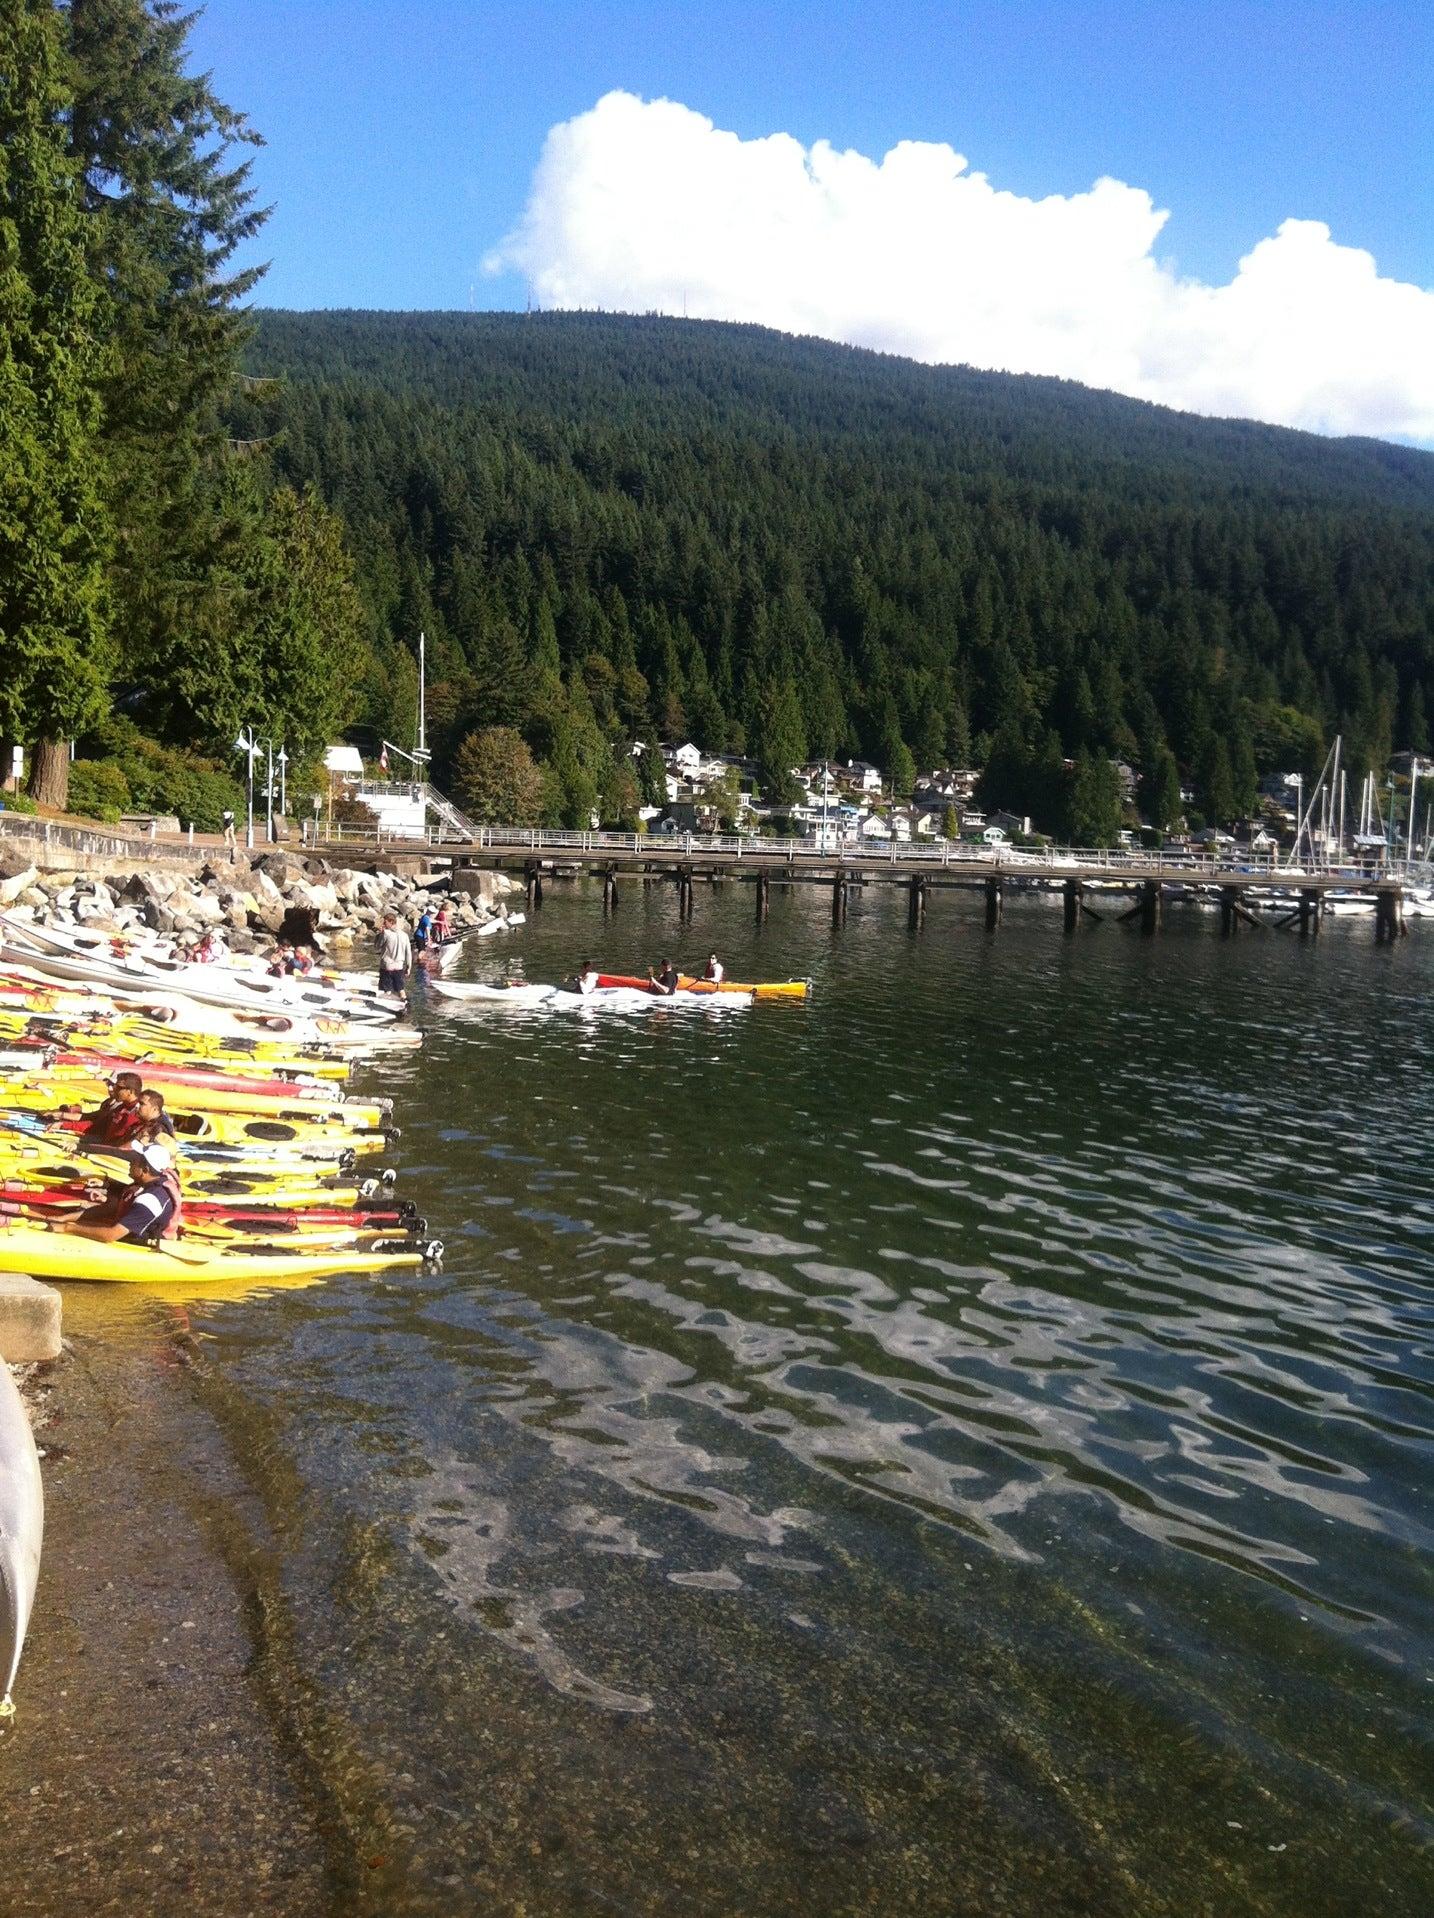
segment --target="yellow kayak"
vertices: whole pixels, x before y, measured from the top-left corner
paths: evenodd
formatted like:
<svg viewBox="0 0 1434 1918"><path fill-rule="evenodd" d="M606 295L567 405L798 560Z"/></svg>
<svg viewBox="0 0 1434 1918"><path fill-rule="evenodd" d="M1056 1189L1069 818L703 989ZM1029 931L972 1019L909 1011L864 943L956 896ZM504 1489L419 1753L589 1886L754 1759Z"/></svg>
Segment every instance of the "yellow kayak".
<svg viewBox="0 0 1434 1918"><path fill-rule="evenodd" d="M166 1112L181 1137L226 1144L287 1142L305 1147L317 1141L323 1149L351 1147L359 1151L380 1150L385 1138L382 1113L375 1107L329 1108L318 1106L225 1106L222 1093L205 1093L196 1104L187 1088L158 1086L166 1095ZM77 1080L58 1071L43 1082L22 1081L0 1073L0 1110L39 1115L67 1106L96 1106L110 1090L104 1081Z"/></svg>
<svg viewBox="0 0 1434 1918"><path fill-rule="evenodd" d="M148 1087L163 1094L169 1111L235 1113L277 1118L293 1117L307 1124L334 1122L356 1128L381 1129L387 1124L390 1103L352 1099L331 1085L295 1087L292 1093L264 1089L275 1082L261 1079L257 1089L241 1075L223 1083L199 1084L164 1078L147 1079L142 1064L134 1067ZM36 1054L36 1076L0 1071L0 1103L19 1103L34 1109L54 1109L63 1104L100 1103L110 1092L109 1077L78 1065L54 1064L37 1076L44 1057Z"/></svg>
<svg viewBox="0 0 1434 1918"><path fill-rule="evenodd" d="M808 996L809 985L805 980L748 984L724 980L717 984L700 978L679 975L679 988L687 991L750 994L758 1000L793 998L804 999Z"/></svg>
<svg viewBox="0 0 1434 1918"><path fill-rule="evenodd" d="M7 1002L0 1005L0 1036L34 1036L37 1018L45 1031L60 1034L67 1049L82 1051L96 1050L142 1063L146 1058L177 1065L199 1064L252 1072L257 1065L272 1073L299 1073L312 1077L341 1080L350 1076L351 1062L325 1045L304 1049L287 1042L228 1040L152 1021L118 1014L95 1016L92 1008L76 1011L72 1021L49 1009L37 1013L17 1008Z"/></svg>
<svg viewBox="0 0 1434 1918"><path fill-rule="evenodd" d="M325 1173L323 1161L276 1165L265 1162L194 1160L181 1153L177 1163L182 1191L195 1197L242 1198L246 1205L273 1205L294 1210L306 1206L351 1207L386 1190L383 1180ZM60 1141L14 1137L0 1137L0 1177L43 1189L95 1180L124 1183L127 1177L123 1151L78 1152L68 1134Z"/></svg>
<svg viewBox="0 0 1434 1918"><path fill-rule="evenodd" d="M290 1253L267 1247L251 1251L167 1241L156 1248L123 1243L104 1243L21 1225L0 1227L0 1270L50 1279L75 1279L152 1284L168 1280L189 1283L202 1278L222 1282L244 1281L416 1268L425 1262L419 1252L383 1252L315 1246Z"/></svg>

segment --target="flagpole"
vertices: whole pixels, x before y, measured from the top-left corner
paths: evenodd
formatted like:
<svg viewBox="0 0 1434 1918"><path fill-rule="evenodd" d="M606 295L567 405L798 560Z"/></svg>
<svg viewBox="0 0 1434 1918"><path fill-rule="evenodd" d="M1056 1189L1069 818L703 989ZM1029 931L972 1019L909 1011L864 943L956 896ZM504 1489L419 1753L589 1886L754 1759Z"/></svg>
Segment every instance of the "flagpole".
<svg viewBox="0 0 1434 1918"><path fill-rule="evenodd" d="M426 640L425 632L421 629L419 639L419 690L417 756L421 766L426 758L426 691L425 686Z"/></svg>

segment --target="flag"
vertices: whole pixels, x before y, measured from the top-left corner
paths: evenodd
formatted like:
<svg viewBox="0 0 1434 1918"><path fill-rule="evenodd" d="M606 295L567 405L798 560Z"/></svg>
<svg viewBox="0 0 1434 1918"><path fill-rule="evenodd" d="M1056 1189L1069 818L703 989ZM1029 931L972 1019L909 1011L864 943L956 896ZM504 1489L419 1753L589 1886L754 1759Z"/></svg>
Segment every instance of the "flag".
<svg viewBox="0 0 1434 1918"><path fill-rule="evenodd" d="M386 742L382 748L378 764L381 772L386 775L389 768L388 756Z"/></svg>

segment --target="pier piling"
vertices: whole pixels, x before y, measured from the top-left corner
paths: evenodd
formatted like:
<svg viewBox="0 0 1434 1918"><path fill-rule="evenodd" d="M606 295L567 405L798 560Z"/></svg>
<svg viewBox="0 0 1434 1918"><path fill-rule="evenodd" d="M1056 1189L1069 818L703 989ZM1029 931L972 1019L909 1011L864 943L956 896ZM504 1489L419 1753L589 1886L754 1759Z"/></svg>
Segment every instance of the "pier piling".
<svg viewBox="0 0 1434 1918"><path fill-rule="evenodd" d="M616 913L618 906L618 894L615 870L609 869L603 875L603 913L605 918Z"/></svg>
<svg viewBox="0 0 1434 1918"><path fill-rule="evenodd" d="M526 909L530 913L541 909L543 904L543 889L541 868L535 865L529 865L525 870L525 895Z"/></svg>
<svg viewBox="0 0 1434 1918"><path fill-rule="evenodd" d="M986 880L985 922L987 931L995 931L1000 924L1003 910L1003 880L994 876Z"/></svg>
<svg viewBox="0 0 1434 1918"><path fill-rule="evenodd" d="M1142 886L1140 902L1141 933L1152 936L1160 927L1162 914L1162 891L1158 881L1145 881Z"/></svg>
<svg viewBox="0 0 1434 1918"><path fill-rule="evenodd" d="M839 869L833 881L832 902L832 923L834 928L845 926L847 914L847 902L846 879L844 872Z"/></svg>
<svg viewBox="0 0 1434 1918"><path fill-rule="evenodd" d="M1375 927L1375 943L1387 943L1393 941L1405 930L1402 909L1402 891L1396 886L1386 886L1379 889L1376 894Z"/></svg>
<svg viewBox="0 0 1434 1918"><path fill-rule="evenodd" d="M920 930L924 923L926 904L926 883L923 875L914 875L909 884L909 904L908 919L909 929L913 931Z"/></svg>
<svg viewBox="0 0 1434 1918"><path fill-rule="evenodd" d="M764 870L757 874L755 887L756 897L756 919L758 926L766 922L769 909L769 876Z"/></svg>
<svg viewBox="0 0 1434 1918"><path fill-rule="evenodd" d="M1064 930L1067 935L1073 935L1078 928L1081 908L1081 887L1077 880L1066 880L1063 887L1063 918Z"/></svg>

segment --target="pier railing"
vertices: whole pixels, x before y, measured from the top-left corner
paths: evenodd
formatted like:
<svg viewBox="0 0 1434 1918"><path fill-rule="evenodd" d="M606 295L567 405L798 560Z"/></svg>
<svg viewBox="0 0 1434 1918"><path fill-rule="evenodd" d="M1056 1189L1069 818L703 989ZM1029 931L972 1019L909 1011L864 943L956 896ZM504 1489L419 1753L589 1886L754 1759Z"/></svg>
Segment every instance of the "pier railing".
<svg viewBox="0 0 1434 1918"><path fill-rule="evenodd" d="M1345 879L1350 885L1393 879L1412 885L1434 885L1434 865L1427 861L1397 859L1370 866L1321 858L1292 863L1276 854L1238 855L1233 849L1149 848L990 845L948 841L850 841L824 846L808 838L732 834L652 833L494 826L476 827L472 838L460 841L441 829L410 837L347 826L317 830L310 843L463 854L489 852L529 853L535 859L592 863L608 856L623 862L676 862L685 858L829 868L835 865L957 870L1008 877L1112 874L1116 878L1142 873L1188 874L1192 884L1212 883L1223 874L1257 875L1274 884L1310 877Z"/></svg>

